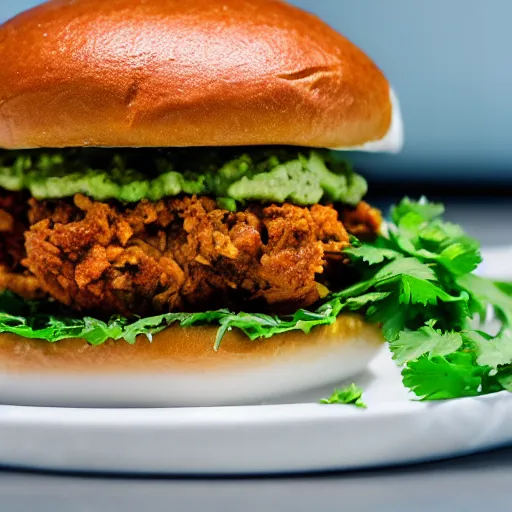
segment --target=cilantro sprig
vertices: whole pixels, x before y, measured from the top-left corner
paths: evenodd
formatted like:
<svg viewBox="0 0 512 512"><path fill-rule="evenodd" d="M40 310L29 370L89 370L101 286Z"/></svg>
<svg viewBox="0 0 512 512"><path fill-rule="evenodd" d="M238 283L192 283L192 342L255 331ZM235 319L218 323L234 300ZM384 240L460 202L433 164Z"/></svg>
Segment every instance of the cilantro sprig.
<svg viewBox="0 0 512 512"><path fill-rule="evenodd" d="M473 274L482 260L478 242L465 234L461 227L442 220L443 206L425 201L413 202L406 198L392 210L387 236L379 238L375 244L363 244L346 251L362 278L356 285L337 294L348 308L364 312L370 321L381 323L395 362L402 367L403 384L421 399L429 400L481 395L512 388L512 303L511 288L505 283L495 283ZM485 331L483 325L490 311L500 323L497 336ZM475 321L480 323L479 329L474 329Z"/></svg>
<svg viewBox="0 0 512 512"><path fill-rule="evenodd" d="M55 342L67 338L82 338L95 346L111 339L135 343L137 336L144 335L149 338L174 322L186 327L194 325L216 325L218 329L215 348L219 350L224 334L233 329L239 329L251 340L266 338L296 329L307 333L318 326L332 324L340 313L350 310L365 315L368 321L381 324L384 338L388 343L395 361L402 369L403 382L417 397L424 400L445 399L486 394L504 390L512 391L512 285L505 283L495 283L473 274L482 260L478 242L467 235L460 226L443 221L444 206L422 200L415 202L406 198L391 210L391 219L384 234L372 243L354 241L346 251L356 283L345 289L332 293L312 310L299 310L292 315L281 316L220 310L197 313L172 313L130 320L116 316L107 321L89 317L75 317L70 311L59 310L56 304L47 301L27 302L9 293L0 294L0 331ZM484 330L490 314L497 322L499 327L493 332Z"/></svg>
<svg viewBox="0 0 512 512"><path fill-rule="evenodd" d="M367 407L366 403L363 400L363 390L358 386L354 384L341 388L335 389L331 396L320 401L321 404L334 404L353 405L359 408L366 409Z"/></svg>

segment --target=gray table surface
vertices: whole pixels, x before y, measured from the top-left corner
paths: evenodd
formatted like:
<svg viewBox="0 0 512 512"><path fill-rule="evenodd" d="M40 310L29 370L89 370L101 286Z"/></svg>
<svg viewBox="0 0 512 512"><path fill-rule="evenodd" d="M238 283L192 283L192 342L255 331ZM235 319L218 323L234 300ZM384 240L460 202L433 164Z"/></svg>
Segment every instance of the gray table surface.
<svg viewBox="0 0 512 512"><path fill-rule="evenodd" d="M331 510L395 512L410 511L456 511L471 512L505 506L505 511L512 495L512 448L443 462L374 471L274 478L212 479L188 479L166 478L153 479L107 478L0 471L0 512L71 511L124 511L147 510L153 512L208 510L279 511L308 511ZM448 216L451 220L462 223L471 234L477 237L486 245L503 245L512 242L512 200L501 200L452 202L448 207Z"/></svg>

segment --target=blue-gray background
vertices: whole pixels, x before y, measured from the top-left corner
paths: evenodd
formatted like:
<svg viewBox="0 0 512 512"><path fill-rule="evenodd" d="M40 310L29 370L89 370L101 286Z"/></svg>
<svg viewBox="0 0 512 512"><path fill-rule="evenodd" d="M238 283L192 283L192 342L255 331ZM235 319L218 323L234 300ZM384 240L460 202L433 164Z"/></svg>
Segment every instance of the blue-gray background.
<svg viewBox="0 0 512 512"><path fill-rule="evenodd" d="M356 0L291 0L297 5L317 14L365 50L385 72L400 96L406 124L406 148L400 156L357 156L358 164L373 172L384 170L399 178L405 175L410 179L453 178L462 179L469 183L479 180L497 180L512 183L512 95L512 2L508 0ZM0 21L41 2L35 0L0 0Z"/></svg>

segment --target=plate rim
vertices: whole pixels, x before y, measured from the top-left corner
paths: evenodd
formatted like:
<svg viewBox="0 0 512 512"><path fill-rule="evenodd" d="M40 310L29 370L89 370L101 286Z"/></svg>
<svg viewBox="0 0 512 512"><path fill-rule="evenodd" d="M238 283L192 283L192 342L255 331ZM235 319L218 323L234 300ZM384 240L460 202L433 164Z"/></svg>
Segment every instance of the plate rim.
<svg viewBox="0 0 512 512"><path fill-rule="evenodd" d="M258 419L289 421L296 420L298 416L309 421L313 419L321 420L330 418L345 419L356 417L383 418L400 414L407 415L419 413L429 409L438 408L460 407L470 403L499 401L507 397L512 401L512 393L503 390L491 394L431 401L412 400L404 401L392 400L373 403L366 409L356 407L350 404L324 404L312 402L277 404L213 406L199 407L60 407L9 405L0 405L0 424L6 421L23 419L25 421L53 420L58 419L59 425L63 426L63 421L74 423L79 419L95 417L95 424L100 421L113 425L127 419L136 420L139 425L147 421L166 419L170 421L177 419L183 423L183 419L195 421L199 415L202 421L218 422L221 417L225 422L238 423L252 423ZM304 412L316 414L303 415Z"/></svg>

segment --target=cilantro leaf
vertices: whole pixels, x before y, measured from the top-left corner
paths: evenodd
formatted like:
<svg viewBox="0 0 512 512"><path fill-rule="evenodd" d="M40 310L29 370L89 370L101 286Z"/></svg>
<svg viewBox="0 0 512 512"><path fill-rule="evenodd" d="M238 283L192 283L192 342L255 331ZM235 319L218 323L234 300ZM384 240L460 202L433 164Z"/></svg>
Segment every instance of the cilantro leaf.
<svg viewBox="0 0 512 512"><path fill-rule="evenodd" d="M421 304L425 306L436 304L440 301L447 302L456 302L466 300L465 296L453 296L444 291L441 287L434 285L431 281L423 280L410 276L403 276L400 282L400 293L399 302L402 304Z"/></svg>
<svg viewBox="0 0 512 512"><path fill-rule="evenodd" d="M466 340L474 346L477 357L477 364L484 366L488 366L493 369L497 369L498 367L512 364L512 331L506 329L496 337L492 337L486 333L479 331L475 331L469 332L464 335Z"/></svg>
<svg viewBox="0 0 512 512"><path fill-rule="evenodd" d="M458 278L457 283L460 287L466 290L470 295L475 310L485 316L488 305L492 305L498 314L504 321L507 325L512 327L512 297L491 281L472 274L468 274Z"/></svg>
<svg viewBox="0 0 512 512"><path fill-rule="evenodd" d="M447 269L453 276L462 276L470 273L474 271L482 261L482 258L472 239L470 242L459 242L453 243L444 249L442 251L437 259L437 261Z"/></svg>
<svg viewBox="0 0 512 512"><path fill-rule="evenodd" d="M392 249L381 248L370 245L365 245L358 247L352 247L345 250L344 252L354 260L360 259L370 265L380 264L386 260L393 260L402 257L402 254Z"/></svg>
<svg viewBox="0 0 512 512"><path fill-rule="evenodd" d="M444 332L434 329L434 320L416 331L402 331L397 339L390 342L390 346L394 359L398 365L403 365L410 361L417 359L426 354L430 358L437 356L446 356L457 351L463 345L463 339L461 334L456 332Z"/></svg>
<svg viewBox="0 0 512 512"><path fill-rule="evenodd" d="M494 285L507 295L512 297L512 283L510 282L494 282Z"/></svg>
<svg viewBox="0 0 512 512"><path fill-rule="evenodd" d="M407 198L392 210L392 215L395 225L390 231L390 236L392 240L403 252L424 262L436 263L444 267L447 272L457 277L474 271L481 262L478 242L465 234L460 226L442 221L440 217L444 210L443 206L426 202L424 198L416 204Z"/></svg>
<svg viewBox="0 0 512 512"><path fill-rule="evenodd" d="M357 407L366 409L367 407L362 398L363 394L363 390L359 387L352 383L351 385L343 388L335 389L333 393L329 398L325 398L321 400L321 404L343 404L354 405Z"/></svg>
<svg viewBox="0 0 512 512"><path fill-rule="evenodd" d="M480 395L483 376L490 370L486 367L476 365L472 355L461 352L456 352L447 357L435 356L431 358L425 355L408 362L402 374L404 385L412 390L421 400L436 400L475 396Z"/></svg>
<svg viewBox="0 0 512 512"><path fill-rule="evenodd" d="M512 392L512 365L508 365L500 369L496 375L496 379L504 390Z"/></svg>
<svg viewBox="0 0 512 512"><path fill-rule="evenodd" d="M413 201L406 196L399 204L391 208L391 217L394 223L398 225L403 217L410 213L416 214L424 220L429 221L439 217L444 213L444 205L430 202L426 198L422 197L419 201Z"/></svg>
<svg viewBox="0 0 512 512"><path fill-rule="evenodd" d="M362 309L367 306L374 304L387 298L393 293L390 292L375 292L371 293L367 293L356 297L351 297L346 300L346 305L348 309L357 311Z"/></svg>
<svg viewBox="0 0 512 512"><path fill-rule="evenodd" d="M416 259L408 257L408 258L397 259L388 264L375 274L374 282L382 281L386 279L395 279L399 277L406 276L428 281L437 281L436 276L432 268Z"/></svg>
<svg viewBox="0 0 512 512"><path fill-rule="evenodd" d="M399 282L404 276L415 277L421 280L431 281L435 281L436 277L432 269L426 265L413 258L402 258L390 262L376 271L374 275L344 290L334 293L333 296L344 299L354 297L366 292L373 287L378 289Z"/></svg>
<svg viewBox="0 0 512 512"><path fill-rule="evenodd" d="M408 313L404 307L397 307L397 299L393 294L389 299L385 300L378 304L374 304L368 308L366 315L369 322L382 324L382 331L385 340L389 342L396 339L399 336L400 332L406 328L407 322Z"/></svg>

